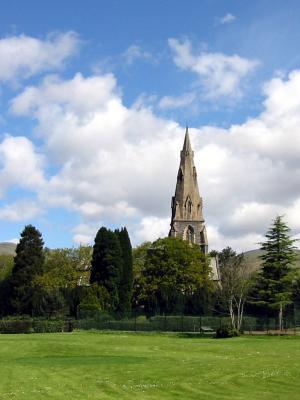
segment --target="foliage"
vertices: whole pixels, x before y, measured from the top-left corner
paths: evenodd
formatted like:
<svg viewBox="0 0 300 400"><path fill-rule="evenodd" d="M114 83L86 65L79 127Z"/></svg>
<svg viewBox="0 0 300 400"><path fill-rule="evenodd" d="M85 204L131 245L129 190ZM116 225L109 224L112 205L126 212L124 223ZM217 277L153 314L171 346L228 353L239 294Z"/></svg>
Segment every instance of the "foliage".
<svg viewBox="0 0 300 400"><path fill-rule="evenodd" d="M148 311L157 309L162 313L172 313L179 309L183 310L186 297L194 295L199 290L206 288L211 288L211 282L209 278L209 265L208 260L197 245L191 245L185 241L177 238L166 238L155 241L147 252L145 263L141 271L140 287L140 298L144 303Z"/></svg>
<svg viewBox="0 0 300 400"><path fill-rule="evenodd" d="M6 255L0 255L0 316L5 315L11 311L10 302L11 288L9 282L14 262L14 259L12 255L4 254Z"/></svg>
<svg viewBox="0 0 300 400"><path fill-rule="evenodd" d="M90 282L91 284L96 283L104 286L110 295L111 304L111 308L115 310L119 307L119 289L122 273L123 264L121 247L117 235L109 229L103 227L99 229L95 238L95 243L93 247Z"/></svg>
<svg viewBox="0 0 300 400"><path fill-rule="evenodd" d="M14 261L14 257L11 255L6 254L2 254L1 256L0 254L0 282L1 282L7 278L11 273L13 267Z"/></svg>
<svg viewBox="0 0 300 400"><path fill-rule="evenodd" d="M75 288L84 272L89 269L91 258L91 247L85 246L81 246L78 248L68 248L49 250L45 251L45 263L43 275L37 276L35 281L36 285L40 286L49 291L61 288Z"/></svg>
<svg viewBox="0 0 300 400"><path fill-rule="evenodd" d="M23 318L18 317L20 318L12 318L4 319L0 320L0 333L5 334L14 333L12 334L25 333L32 333L33 331L33 321L32 319L27 317Z"/></svg>
<svg viewBox="0 0 300 400"><path fill-rule="evenodd" d="M250 267L245 262L243 254L237 255L236 252L229 247L227 247L218 254L218 258L220 267L221 280L221 284L219 288L220 296L222 302L225 308L229 313L231 320L232 330L240 331L242 325L244 310L244 305L246 300L252 283L251 278L252 273Z"/></svg>
<svg viewBox="0 0 300 400"><path fill-rule="evenodd" d="M215 338L219 338L217 339L224 338L228 338L232 337L232 333L230 328L225 326L221 327L219 327L216 331L216 333Z"/></svg>
<svg viewBox="0 0 300 400"><path fill-rule="evenodd" d="M60 289L47 289L39 286L35 286L35 292L32 299L32 315L37 316L43 316L49 318L54 317L52 316L60 317L67 314L66 309L66 303L63 294Z"/></svg>
<svg viewBox="0 0 300 400"><path fill-rule="evenodd" d="M34 283L37 276L43 274L44 261L43 242L41 233L32 225L27 225L22 232L20 240L16 248L16 255L14 258L14 264L10 281L10 286L11 292L10 299L12 308L16 313L23 314L31 314L33 310L33 297L35 292Z"/></svg>
<svg viewBox="0 0 300 400"><path fill-rule="evenodd" d="M295 273L293 265L297 257L295 251L296 249L294 245L295 240L290 238L289 234L290 230L282 218L282 216L277 216L272 225L265 235L266 240L261 243L261 248L264 252L261 257L262 261L262 269L258 276L256 305L257 304L278 312L279 328L283 330L283 313L287 306L292 303L293 290L292 283Z"/></svg>
<svg viewBox="0 0 300 400"><path fill-rule="evenodd" d="M81 293L79 306L80 310L91 311L102 311L108 309L110 306L111 301L110 300L110 296L106 288L102 285L95 283L90 286L91 287L86 287L82 289Z"/></svg>
<svg viewBox="0 0 300 400"><path fill-rule="evenodd" d="M42 333L67 332L72 332L74 325L74 321L69 320L67 321L60 319L59 320L39 319L30 318L25 316L26 317L14 317L2 319L0 321L0 333L4 334L35 333Z"/></svg>
<svg viewBox="0 0 300 400"><path fill-rule="evenodd" d="M119 311L122 315L126 315L130 312L131 308L131 304L133 283L133 261L132 248L129 236L126 227L125 227L120 230L116 230L115 232L118 238L121 248L122 253L123 265L120 281L119 290Z"/></svg>

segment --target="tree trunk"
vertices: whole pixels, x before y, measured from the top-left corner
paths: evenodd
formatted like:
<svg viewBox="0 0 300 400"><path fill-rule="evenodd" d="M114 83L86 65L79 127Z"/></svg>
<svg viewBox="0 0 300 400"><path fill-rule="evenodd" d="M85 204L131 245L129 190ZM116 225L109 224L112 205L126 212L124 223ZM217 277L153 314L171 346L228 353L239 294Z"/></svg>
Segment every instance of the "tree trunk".
<svg viewBox="0 0 300 400"><path fill-rule="evenodd" d="M231 320L231 324L233 329L236 329L235 312L234 314L233 300L231 299L230 298L229 305L229 311Z"/></svg>
<svg viewBox="0 0 300 400"><path fill-rule="evenodd" d="M279 330L282 331L283 329L283 310L282 303L280 303L279 312Z"/></svg>

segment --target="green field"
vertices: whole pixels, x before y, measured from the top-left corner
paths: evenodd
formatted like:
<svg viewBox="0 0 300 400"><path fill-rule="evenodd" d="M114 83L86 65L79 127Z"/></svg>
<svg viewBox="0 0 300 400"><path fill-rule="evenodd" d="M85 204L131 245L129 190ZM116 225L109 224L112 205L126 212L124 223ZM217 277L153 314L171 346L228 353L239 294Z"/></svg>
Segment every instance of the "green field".
<svg viewBox="0 0 300 400"><path fill-rule="evenodd" d="M0 399L147 399L277 399L300 400L300 337L246 337L227 339L187 338L176 335L79 332L59 334L0 335Z"/></svg>

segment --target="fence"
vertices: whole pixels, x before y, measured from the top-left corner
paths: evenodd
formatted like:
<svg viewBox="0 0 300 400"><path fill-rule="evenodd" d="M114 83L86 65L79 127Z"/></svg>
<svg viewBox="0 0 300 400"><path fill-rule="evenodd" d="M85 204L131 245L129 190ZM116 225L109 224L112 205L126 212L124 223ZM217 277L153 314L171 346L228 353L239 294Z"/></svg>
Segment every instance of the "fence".
<svg viewBox="0 0 300 400"><path fill-rule="evenodd" d="M112 318L108 315L104 315L100 313L93 313L93 315L87 315L83 318L81 317L77 322L77 327L84 330L93 329L104 330L127 331L147 331L176 332L189 332L207 334L212 334L220 327L230 327L230 317L206 316L187 316L183 315L177 316L156 316L148 318L142 316L118 320ZM278 329L278 321L274 318L249 316L245 316L243 320L242 329L245 333L275 333ZM300 334L300 319L294 316L284 320L284 332L291 334Z"/></svg>

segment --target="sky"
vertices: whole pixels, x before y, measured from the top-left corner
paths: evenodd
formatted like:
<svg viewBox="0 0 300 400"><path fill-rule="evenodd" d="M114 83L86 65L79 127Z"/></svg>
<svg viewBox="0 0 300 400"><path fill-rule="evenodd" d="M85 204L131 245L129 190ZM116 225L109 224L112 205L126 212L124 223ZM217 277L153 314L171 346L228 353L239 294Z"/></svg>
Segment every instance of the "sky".
<svg viewBox="0 0 300 400"><path fill-rule="evenodd" d="M186 125L188 125L193 148L210 249L220 250L228 245L239 252L257 248L269 226L277 215L283 215L295 238L300 237L300 4L298 0L221 1L215 0L106 1L102 0L68 1L11 0L1 4L0 21L0 242L17 240L25 225L32 224L42 232L45 245L50 248L75 246L92 243L98 229L103 225L113 229L123 226L128 228L133 245L168 235L171 213L171 198L174 194L179 161Z"/></svg>

